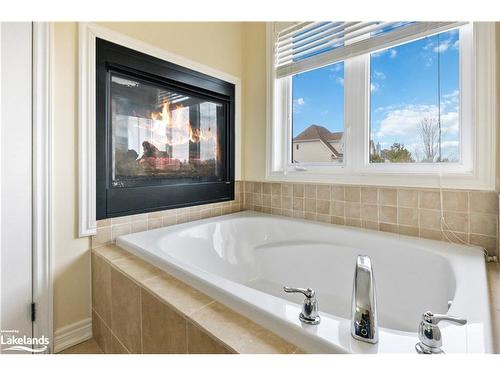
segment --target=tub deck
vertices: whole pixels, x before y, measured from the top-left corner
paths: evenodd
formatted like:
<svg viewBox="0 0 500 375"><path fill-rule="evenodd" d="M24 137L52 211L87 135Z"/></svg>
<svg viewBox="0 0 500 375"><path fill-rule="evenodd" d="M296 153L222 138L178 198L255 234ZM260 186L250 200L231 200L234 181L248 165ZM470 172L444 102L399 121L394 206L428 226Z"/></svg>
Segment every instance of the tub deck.
<svg viewBox="0 0 500 375"><path fill-rule="evenodd" d="M353 228L335 226L251 212L242 212L119 237L116 244L143 259L307 352L316 353L413 353L417 341L416 332L421 314L427 310L461 316L469 319L465 327L442 324L444 351L457 353L492 351L491 329L486 271L482 252L479 248ZM357 254L368 254L372 259L377 286L380 328L378 344L372 345L354 340L350 335L349 309L355 258ZM281 294L281 287L286 284L298 287L311 287L317 291L322 322L319 326L304 326L298 319L301 297Z"/></svg>

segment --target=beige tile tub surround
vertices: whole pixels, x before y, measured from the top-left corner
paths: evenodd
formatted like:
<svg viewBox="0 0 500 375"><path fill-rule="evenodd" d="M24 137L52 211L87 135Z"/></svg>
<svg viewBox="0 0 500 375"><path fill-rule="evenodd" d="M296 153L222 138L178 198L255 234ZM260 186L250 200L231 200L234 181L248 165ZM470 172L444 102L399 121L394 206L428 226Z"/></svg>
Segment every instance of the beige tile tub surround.
<svg viewBox="0 0 500 375"><path fill-rule="evenodd" d="M235 181L235 199L232 201L202 205L197 206L146 213L101 220L97 221L97 231L96 235L92 236L92 248L94 248L115 242L117 236L128 234L188 222L205 218L213 217L236 212L241 211L243 201L242 197L243 189L243 183L239 181Z"/></svg>
<svg viewBox="0 0 500 375"><path fill-rule="evenodd" d="M135 256L114 245L106 245L92 249L92 287L93 291L92 308L94 338L104 353L194 353L198 354L255 353L292 353L301 352L298 348L246 318Z"/></svg>
<svg viewBox="0 0 500 375"><path fill-rule="evenodd" d="M493 337L495 353L500 353L500 267L498 263L489 263L487 268L488 270L488 278L490 295L491 311L492 315Z"/></svg>
<svg viewBox="0 0 500 375"><path fill-rule="evenodd" d="M287 183L274 183L245 181L243 185L243 208L273 214L306 219L335 224L345 225L390 232L424 238L466 243L486 248L491 256L498 254L498 195L494 192L487 192L463 190L443 190L442 203L444 216L447 226L441 232L441 202L439 189L423 189L397 188L327 184Z"/></svg>

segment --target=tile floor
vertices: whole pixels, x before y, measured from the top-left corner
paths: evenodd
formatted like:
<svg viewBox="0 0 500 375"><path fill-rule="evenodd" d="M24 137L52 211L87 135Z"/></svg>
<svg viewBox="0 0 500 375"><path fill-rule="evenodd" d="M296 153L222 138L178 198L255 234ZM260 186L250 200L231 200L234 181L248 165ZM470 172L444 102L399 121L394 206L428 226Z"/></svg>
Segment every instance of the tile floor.
<svg viewBox="0 0 500 375"><path fill-rule="evenodd" d="M84 342L69 348L59 353L60 354L103 354L102 350L99 347L94 339L91 339Z"/></svg>

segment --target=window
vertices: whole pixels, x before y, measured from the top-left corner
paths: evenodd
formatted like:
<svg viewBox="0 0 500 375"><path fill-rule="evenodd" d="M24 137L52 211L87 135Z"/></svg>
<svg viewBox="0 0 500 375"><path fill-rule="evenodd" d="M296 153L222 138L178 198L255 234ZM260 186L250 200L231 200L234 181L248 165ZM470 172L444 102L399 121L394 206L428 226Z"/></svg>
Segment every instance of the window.
<svg viewBox="0 0 500 375"><path fill-rule="evenodd" d="M459 54L459 29L449 31L372 53L370 55L370 162L413 163L431 163L440 162L455 163L460 161L459 112L460 83L459 78L460 61Z"/></svg>
<svg viewBox="0 0 500 375"><path fill-rule="evenodd" d="M291 159L291 163L330 163L334 162L341 163L343 159L344 104L344 69L343 62L297 74L292 77L292 141L291 147L296 146Z"/></svg>
<svg viewBox="0 0 500 375"><path fill-rule="evenodd" d="M307 22L291 24L274 23L269 30L272 65L270 72L270 141L268 145L268 178L299 180L308 179L354 183L434 186L447 183L451 186L481 188L493 186L494 142L494 100L490 99L494 89L492 69L494 58L489 50L494 44L494 26L484 23L478 24L451 22Z"/></svg>

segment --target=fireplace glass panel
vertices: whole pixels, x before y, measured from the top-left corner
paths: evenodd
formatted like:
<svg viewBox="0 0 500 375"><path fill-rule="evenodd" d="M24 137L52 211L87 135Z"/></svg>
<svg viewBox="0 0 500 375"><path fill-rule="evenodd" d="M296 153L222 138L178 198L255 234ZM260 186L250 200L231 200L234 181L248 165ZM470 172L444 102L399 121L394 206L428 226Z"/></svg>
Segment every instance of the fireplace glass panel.
<svg viewBox="0 0 500 375"><path fill-rule="evenodd" d="M221 145L223 138L222 132L226 123L225 114L225 104L211 98L204 98L200 95L193 95L123 75L112 73L110 89L111 105L111 142L112 158L111 179L113 187L129 187L149 185L223 181L225 177L221 162Z"/></svg>

